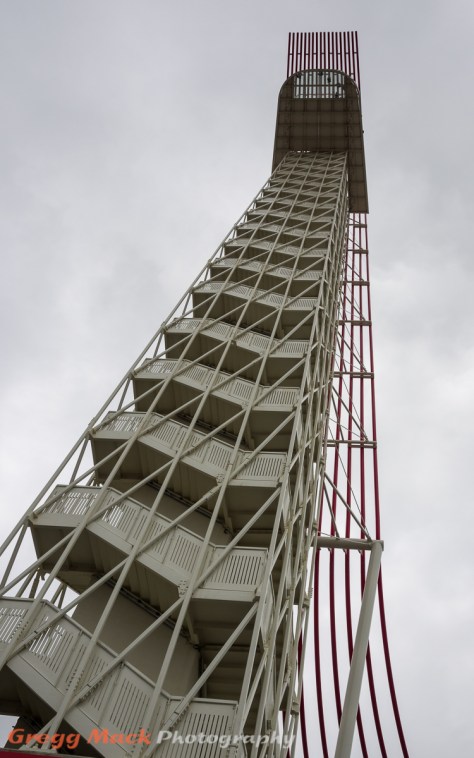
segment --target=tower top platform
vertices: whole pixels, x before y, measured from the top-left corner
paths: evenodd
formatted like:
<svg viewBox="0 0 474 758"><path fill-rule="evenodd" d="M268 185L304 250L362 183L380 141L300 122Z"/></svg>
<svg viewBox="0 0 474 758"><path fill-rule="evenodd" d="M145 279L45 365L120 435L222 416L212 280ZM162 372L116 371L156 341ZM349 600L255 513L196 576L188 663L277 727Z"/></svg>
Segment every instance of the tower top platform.
<svg viewBox="0 0 474 758"><path fill-rule="evenodd" d="M368 213L368 199L361 110L359 89L352 78L340 70L330 69L306 69L293 74L284 83L280 91L278 106L273 161L273 170L277 167L286 154L291 151L308 152L348 152L349 210L356 213Z"/></svg>

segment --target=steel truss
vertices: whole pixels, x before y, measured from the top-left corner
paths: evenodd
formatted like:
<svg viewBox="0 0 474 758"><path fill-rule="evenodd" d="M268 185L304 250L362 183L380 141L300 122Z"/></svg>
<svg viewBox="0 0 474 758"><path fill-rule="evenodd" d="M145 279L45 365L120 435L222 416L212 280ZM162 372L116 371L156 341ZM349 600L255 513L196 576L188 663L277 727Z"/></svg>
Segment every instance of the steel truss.
<svg viewBox="0 0 474 758"><path fill-rule="evenodd" d="M0 592L0 706L4 713L23 714L43 734L69 730L82 735L78 751L83 755L179 758L221 756L223 737L231 758L288 758L300 724L304 756L309 757L307 721L310 700L303 695L304 658L310 634L314 636L315 684L322 755L350 756L356 723L362 755L369 755L359 702L365 668L380 753L387 755L368 640L373 608L377 597L388 684L402 753L407 756L390 664L380 569L381 543L367 234L365 209L367 202L360 105L357 34L289 35L288 78L279 99L273 173L83 433L66 458L0 548L5 567ZM142 727L150 736L149 744L120 741L90 745L86 739L92 728L124 736L136 734ZM327 726L329 701L323 672L329 659L339 737L333 747ZM200 744L167 739L158 746L158 735L204 736ZM323 609L329 608L329 653L324 649ZM344 587L344 624L339 623L338 588ZM341 630L345 625L348 660L341 656Z"/></svg>
<svg viewBox="0 0 474 758"><path fill-rule="evenodd" d="M238 742L228 748L233 755L287 754L281 739L291 740L297 729L302 681L298 669L298 643L307 630L315 563L310 560L320 517L315 505L322 500L331 384L341 276L347 231L347 170L345 153L289 153L136 361L1 548L8 562L2 584L0 640L5 691L12 692L11 676L18 681L17 692L36 686L36 699L29 694L27 713L38 721L42 732L52 734L66 722L74 731L92 723L129 734L144 725L155 741L158 731L187 730L228 735L281 736L269 746ZM118 606L124 620L145 612L147 624L111 652L104 645L115 639ZM140 649L153 656L158 633L162 647L160 664L151 679L140 662ZM125 755L152 756L157 745L121 747ZM188 747L166 744L159 755L186 755ZM26 565L19 560L32 540L37 557ZM118 712L113 700L132 696L134 704ZM219 746L210 742L202 756L218 755ZM52 694L43 694L41 677L47 677ZM184 677L180 660L189 661L191 673Z"/></svg>

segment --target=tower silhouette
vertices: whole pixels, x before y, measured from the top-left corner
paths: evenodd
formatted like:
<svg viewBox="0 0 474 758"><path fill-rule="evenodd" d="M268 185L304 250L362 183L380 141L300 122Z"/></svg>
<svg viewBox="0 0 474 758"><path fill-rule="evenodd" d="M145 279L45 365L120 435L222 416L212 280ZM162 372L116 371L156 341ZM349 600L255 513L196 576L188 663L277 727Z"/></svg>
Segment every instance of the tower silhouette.
<svg viewBox="0 0 474 758"><path fill-rule="evenodd" d="M373 368L366 229L367 197L356 34L290 35L287 77L279 96L272 175L149 343L3 545L6 562L0 601L0 705L4 713L20 715L13 747L22 747L26 731L48 736L42 748L67 749L75 755L182 757L286 755L300 723L304 754L309 755L303 684L303 668L313 589L317 708L323 754L329 755L321 677L319 608L322 553L329 558L330 629L339 733L335 755L350 756L365 660L379 743L383 743L367 640L377 587L390 692L403 753L407 755L398 712L388 652L379 569L382 546L379 527ZM334 596L338 555L344 562L351 665L343 701L340 693ZM353 639L350 568L353 553L361 558L363 594L357 632ZM19 561L29 539L36 557ZM369 464L374 475L370 495L366 479ZM359 739L365 740L359 714Z"/></svg>

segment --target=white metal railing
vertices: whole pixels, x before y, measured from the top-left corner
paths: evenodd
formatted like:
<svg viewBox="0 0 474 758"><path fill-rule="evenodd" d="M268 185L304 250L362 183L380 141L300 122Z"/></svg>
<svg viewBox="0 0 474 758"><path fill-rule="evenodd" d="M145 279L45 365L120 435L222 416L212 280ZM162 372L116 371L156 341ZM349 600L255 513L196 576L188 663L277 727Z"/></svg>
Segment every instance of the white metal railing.
<svg viewBox="0 0 474 758"><path fill-rule="evenodd" d="M267 304L274 308L281 308L284 304L285 310L312 310L317 306L318 298L302 297L291 299L287 302L288 298L276 293L268 293L264 290L255 290L244 285L229 285L216 281L206 281L196 286L194 290L195 294L204 293L222 293L224 295L235 297L251 303L263 304Z"/></svg>
<svg viewBox="0 0 474 758"><path fill-rule="evenodd" d="M233 253L240 253L244 248L250 251L263 251L259 255L263 253L272 251L272 255L276 261L277 254L282 254L286 256L296 257L303 262L308 258L312 259L316 258L327 257L328 252L329 232L318 231L314 235L314 239L306 239L303 248L298 244L292 244L284 240L274 241L265 240L242 236L233 239L226 242L224 248L224 257L227 257Z"/></svg>
<svg viewBox="0 0 474 758"><path fill-rule="evenodd" d="M269 268L267 263L256 261L241 261L237 258L226 257L218 259L213 262L213 268L233 268L238 266L239 270L254 272L259 272L264 271L265 275L279 277L286 280L292 275L295 281L314 281L319 280L322 276L322 272L314 270L302 271L295 270L294 273L292 268L281 266L273 266ZM321 260L324 261L324 254L320 253Z"/></svg>
<svg viewBox="0 0 474 758"><path fill-rule="evenodd" d="M188 319L183 318L177 320L166 328L168 332L178 331L188 333L193 333L201 327L201 334L225 341L230 337L231 333L235 331L236 337L236 346L243 346L259 354L268 347L268 344L272 342L271 338L252 332L244 332L244 330L224 323L216 323L211 319L196 319L192 318ZM283 355L297 358L305 356L308 346L307 341L301 340L285 340L285 342L272 351L270 358L277 358Z"/></svg>
<svg viewBox="0 0 474 758"><path fill-rule="evenodd" d="M286 255L297 256L302 252L299 245L293 245L285 241L279 240L278 242L244 236L240 236L225 243L225 250L236 248L248 247L251 249L256 249L264 251L271 251L274 253L283 253Z"/></svg>
<svg viewBox="0 0 474 758"><path fill-rule="evenodd" d="M239 405L250 397L255 385L250 381L239 377L235 378L225 372L217 372L212 368L199 364L194 364L188 360L179 361L175 359L157 359L141 366L135 373L136 378L144 378L151 374L156 375L171 374L180 363L181 370L179 374L173 377L173 381L194 386L204 391L214 377L217 384L221 384L221 386L211 391L213 396L237 400ZM262 399L256 401L255 408L264 410L268 405L275 411L275 406L279 407L292 406L297 402L299 392L298 388L276 388L267 392L268 388L261 386L258 390L257 398L266 393Z"/></svg>
<svg viewBox="0 0 474 758"><path fill-rule="evenodd" d="M296 98L313 99L337 99L346 97L345 86L345 76L342 72L329 70L310 70L308 71L302 71L295 76L293 82L293 95Z"/></svg>
<svg viewBox="0 0 474 758"><path fill-rule="evenodd" d="M68 720L72 728L82 731L83 738L87 739L93 729L108 729L110 733L137 734L142 727L149 731L165 723L182 700L162 690L152 723L144 725L144 720L154 687L153 682L128 662L124 662L100 682L69 712ZM72 618L63 616L59 621L41 633L26 647L10 659L8 666L29 689L31 698L37 698L56 710L59 695L66 696L77 668L90 640L90 634ZM179 724L181 734L230 735L237 704L231 701L196 698L190 702ZM11 643L33 600L3 598L0 602L0 650L5 650ZM84 673L83 681L87 681L99 674L112 664L117 654L107 646L98 642ZM222 755L222 748L215 742L203 740L199 748L200 758L216 758ZM106 758L127 755L128 745L100 743L100 751ZM160 755L170 758L183 758L182 746L170 742L159 748ZM48 602L42 601L36 622L40 625L49 620L57 609Z"/></svg>
<svg viewBox="0 0 474 758"><path fill-rule="evenodd" d="M201 442L207 435L203 432L193 431L189 441L190 447L184 453L183 461L207 467L215 474L223 474L227 469L233 450L233 445L211 438ZM162 417L158 414L152 413L149 417L140 442L155 446L166 454L173 455L177 453L188 430L187 425L171 419L158 423ZM110 412L105 418L104 422L94 433L94 439L110 438L110 433L115 433L121 437L125 437L139 428L146 413L138 412L131 412L123 413L117 416L114 412ZM259 463L263 478L275 480L275 484L282 473L287 454L274 452L268 453L257 453L254 457ZM235 478L240 480L250 478L250 469L247 465ZM238 466L250 455L242 451L237 454L236 466ZM266 471L268 476L262 474Z"/></svg>
<svg viewBox="0 0 474 758"><path fill-rule="evenodd" d="M266 548L234 547L222 560L202 585L202 589L224 590L229 593L246 591L256 592L261 582L268 552ZM188 580L193 573L203 539L181 525L175 525L151 547L143 552L144 557L151 558L157 571L166 567L168 578L171 570L176 573L176 583ZM105 530L110 536L115 535L132 546L136 543L145 520L149 512L147 507L132 498L127 498L114 505L122 493L113 489L108 489L104 505L111 505L95 522L101 533ZM83 517L89 512L102 489L93 487L74 487L50 505L46 504L34 518L34 523L41 527L41 516L54 514L58 526L75 526L78 518ZM172 525L172 521L164 516L155 514L142 540L147 543ZM204 567L210 566L225 550L225 546L210 543L206 552ZM51 495L55 498L65 487L57 486ZM257 477L261 473L257 467L250 472Z"/></svg>

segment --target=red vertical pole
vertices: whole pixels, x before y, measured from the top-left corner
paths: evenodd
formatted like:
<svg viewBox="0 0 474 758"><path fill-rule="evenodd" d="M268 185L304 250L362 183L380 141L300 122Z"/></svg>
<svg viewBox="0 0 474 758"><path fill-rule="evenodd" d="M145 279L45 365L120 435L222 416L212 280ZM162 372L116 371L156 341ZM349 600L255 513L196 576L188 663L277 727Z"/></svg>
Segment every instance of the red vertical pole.
<svg viewBox="0 0 474 758"><path fill-rule="evenodd" d="M345 327L345 331L349 333L349 368L347 449L346 484L346 503L352 507L352 487L353 449L350 443L355 438L353 429L355 405L354 398L354 373L356 369L355 329L354 320L358 318L358 308L355 257L355 238L354 215L351 213L349 225L349 235L344 276L344 288L348 293L342 311L342 320L348 319L350 325ZM346 624L349 660L352 660L353 648L353 639L351 593L351 551L347 551L345 555L345 584L346 606ZM363 758L368 758L365 736L360 709L357 711L357 725ZM346 511L345 536L350 538L352 521L349 511Z"/></svg>
<svg viewBox="0 0 474 758"><path fill-rule="evenodd" d="M347 53L348 51L347 64L348 68L347 72L349 76L353 77L352 70L351 61L352 55L351 38L351 34L349 31L347 34Z"/></svg>
<svg viewBox="0 0 474 758"><path fill-rule="evenodd" d="M358 38L358 34L356 30L355 34L355 38L356 60L356 82L359 89L360 89L360 74L359 59Z"/></svg>
<svg viewBox="0 0 474 758"><path fill-rule="evenodd" d="M349 65L348 67L347 61L349 53L349 42L347 38L347 32L344 32L343 41L344 39L344 64L343 69L344 73L348 74L349 72Z"/></svg>
<svg viewBox="0 0 474 758"><path fill-rule="evenodd" d="M351 65L352 77L357 84L356 73L356 68L355 53L354 44L355 46L354 33L352 32L350 33L351 37Z"/></svg>
<svg viewBox="0 0 474 758"><path fill-rule="evenodd" d="M288 38L287 60L287 75L286 73L287 79L290 75L290 69L291 43L292 33L289 33Z"/></svg>

